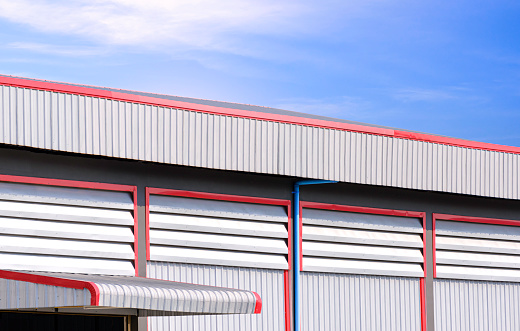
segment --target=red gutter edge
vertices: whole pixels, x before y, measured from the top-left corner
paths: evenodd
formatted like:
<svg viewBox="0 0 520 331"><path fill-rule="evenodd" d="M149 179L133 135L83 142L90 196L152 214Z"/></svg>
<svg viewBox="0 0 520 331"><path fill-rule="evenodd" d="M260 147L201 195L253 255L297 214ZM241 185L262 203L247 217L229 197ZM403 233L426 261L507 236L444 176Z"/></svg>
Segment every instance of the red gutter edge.
<svg viewBox="0 0 520 331"><path fill-rule="evenodd" d="M261 298L258 293L254 292L252 292L254 295L256 299L255 307L254 312L254 314L258 314L261 313L262 306L262 302Z"/></svg>
<svg viewBox="0 0 520 331"><path fill-rule="evenodd" d="M0 270L0 278L5 279L28 282L33 283L45 285L54 286L77 289L86 289L90 291L91 297L91 306L99 306L100 293L99 289L96 284L92 282L75 280L70 279L47 276L25 273L11 271L5 270Z"/></svg>
<svg viewBox="0 0 520 331"><path fill-rule="evenodd" d="M13 86L17 87L72 94L102 98L120 101L129 102L201 112L219 115L223 115L292 124L364 133L404 139L428 142L467 148L510 153L520 154L520 147L509 146L472 141L456 138L443 137L429 134L411 132L354 124L307 118L295 116L275 114L244 110L204 105L144 96L121 92L108 91L97 88L75 86L58 83L37 81L21 78L0 76L0 85Z"/></svg>

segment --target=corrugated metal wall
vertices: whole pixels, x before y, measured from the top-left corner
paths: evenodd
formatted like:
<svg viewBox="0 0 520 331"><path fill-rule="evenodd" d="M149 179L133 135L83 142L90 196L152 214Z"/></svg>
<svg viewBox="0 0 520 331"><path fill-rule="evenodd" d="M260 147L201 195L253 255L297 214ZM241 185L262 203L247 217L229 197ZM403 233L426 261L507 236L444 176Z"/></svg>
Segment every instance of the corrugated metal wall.
<svg viewBox="0 0 520 331"><path fill-rule="evenodd" d="M390 277L302 272L302 331L331 330L339 331L344 330L360 330L381 331L410 330L419 331L421 327L420 302L420 279Z"/></svg>
<svg viewBox="0 0 520 331"><path fill-rule="evenodd" d="M64 151L210 168L333 180L356 183L514 199L520 199L520 155L472 149L358 133L209 114L73 95L12 87L0 86L0 143Z"/></svg>
<svg viewBox="0 0 520 331"><path fill-rule="evenodd" d="M0 288L8 290L0 292L0 309L5 310L13 309L12 310L37 307L53 307L76 306L86 306L90 305L91 294L88 289L77 289L46 285L5 279L0 279Z"/></svg>
<svg viewBox="0 0 520 331"><path fill-rule="evenodd" d="M520 330L520 283L474 281L464 280L446 280L436 279L434 283L435 317L435 331L491 331Z"/></svg>
<svg viewBox="0 0 520 331"><path fill-rule="evenodd" d="M155 317L149 318L149 331L192 330L196 331L217 330L258 330L281 331L285 329L284 306L284 279L282 270L259 269L204 265L185 264L161 262L147 262L147 277L206 285L220 286L255 291L262 297L262 314L257 314L222 316L201 316Z"/></svg>
<svg viewBox="0 0 520 331"><path fill-rule="evenodd" d="M135 272L134 265L133 203L131 193L119 192L0 182L0 269L61 272L125 275L133 276Z"/></svg>

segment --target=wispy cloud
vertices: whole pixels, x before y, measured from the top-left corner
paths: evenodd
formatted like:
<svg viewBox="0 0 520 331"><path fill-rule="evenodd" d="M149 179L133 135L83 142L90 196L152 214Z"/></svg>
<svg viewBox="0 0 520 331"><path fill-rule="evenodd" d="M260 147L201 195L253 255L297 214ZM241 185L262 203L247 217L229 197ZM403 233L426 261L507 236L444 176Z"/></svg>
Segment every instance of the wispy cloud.
<svg viewBox="0 0 520 331"><path fill-rule="evenodd" d="M78 57L98 55L104 55L110 52L107 47L92 47L70 46L57 45L40 43L14 42L7 45L6 47L11 49L31 51L36 53L53 55Z"/></svg>
<svg viewBox="0 0 520 331"><path fill-rule="evenodd" d="M39 31L84 37L99 43L147 47L166 47L174 45L184 49L202 49L231 51L235 47L232 43L233 38L247 34L259 35L266 34L280 35L294 33L299 29L292 18L310 11L305 4L296 1L254 0L178 0L174 1L152 0L71 0L67 1L29 0L0 0L0 17L13 22L28 25Z"/></svg>
<svg viewBox="0 0 520 331"><path fill-rule="evenodd" d="M400 101L409 102L422 101L426 101L430 102L435 101L442 101L459 98L452 90L434 89L410 88L405 88L397 90L392 93L394 98Z"/></svg>

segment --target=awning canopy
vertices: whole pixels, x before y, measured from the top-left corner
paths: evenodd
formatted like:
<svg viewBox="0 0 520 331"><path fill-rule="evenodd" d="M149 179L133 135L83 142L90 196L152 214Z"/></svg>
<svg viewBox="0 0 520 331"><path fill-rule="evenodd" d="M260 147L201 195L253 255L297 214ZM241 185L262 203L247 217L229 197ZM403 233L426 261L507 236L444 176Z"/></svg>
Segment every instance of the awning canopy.
<svg viewBox="0 0 520 331"><path fill-rule="evenodd" d="M257 293L249 291L192 284L138 277L93 275L37 272L21 272L0 270L0 310L29 310L61 312L106 313L117 315L161 316L205 314L242 314L261 313L261 299Z"/></svg>

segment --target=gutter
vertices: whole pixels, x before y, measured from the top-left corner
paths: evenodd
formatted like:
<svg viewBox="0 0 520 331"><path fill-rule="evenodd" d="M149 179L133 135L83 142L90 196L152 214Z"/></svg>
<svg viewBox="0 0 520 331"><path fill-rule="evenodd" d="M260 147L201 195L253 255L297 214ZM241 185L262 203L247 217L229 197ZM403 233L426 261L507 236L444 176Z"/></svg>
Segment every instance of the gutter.
<svg viewBox="0 0 520 331"><path fill-rule="evenodd" d="M294 285L294 322L295 324L294 331L301 331L301 290L300 275L301 267L300 263L301 251L300 252L301 244L301 236L300 231L301 227L300 220L300 186L303 185L326 184L331 183L337 183L337 181L319 180L302 180L294 183L293 194L293 204L294 208L293 215L293 259Z"/></svg>

